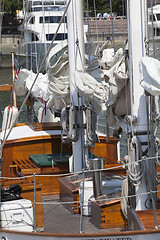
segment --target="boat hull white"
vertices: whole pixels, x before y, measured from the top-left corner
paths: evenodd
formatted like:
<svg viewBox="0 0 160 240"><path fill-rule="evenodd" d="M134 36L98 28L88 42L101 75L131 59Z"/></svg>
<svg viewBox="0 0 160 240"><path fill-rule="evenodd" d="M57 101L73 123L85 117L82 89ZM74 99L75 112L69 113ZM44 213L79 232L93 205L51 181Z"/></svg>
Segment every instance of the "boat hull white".
<svg viewBox="0 0 160 240"><path fill-rule="evenodd" d="M71 239L78 240L126 240L144 240L142 239L149 240L153 239L155 240L159 240L160 238L160 231L160 229L156 230L136 231L124 232L120 234L118 232L117 234L113 233L105 233L85 234L65 234L39 233L26 233L22 232L6 231L0 230L0 238L4 240L51 240L55 240L59 239L64 240L73 240Z"/></svg>

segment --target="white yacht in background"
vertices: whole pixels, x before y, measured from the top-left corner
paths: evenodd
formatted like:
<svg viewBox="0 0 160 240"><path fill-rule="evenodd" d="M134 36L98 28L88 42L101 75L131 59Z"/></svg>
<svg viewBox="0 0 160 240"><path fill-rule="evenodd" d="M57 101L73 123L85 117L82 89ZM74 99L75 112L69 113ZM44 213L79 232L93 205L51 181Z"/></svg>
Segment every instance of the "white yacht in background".
<svg viewBox="0 0 160 240"><path fill-rule="evenodd" d="M30 1L25 1L24 10L25 8L24 25L24 38L25 42L36 42L47 43L52 41L54 34L55 33L59 23L63 14L66 3L66 1L62 0L41 1L33 0L28 0ZM65 16L64 21L61 25L55 40L56 41L58 42L67 38L67 29L66 22L67 24L67 19Z"/></svg>
<svg viewBox="0 0 160 240"><path fill-rule="evenodd" d="M23 23L20 27L21 32L24 34L24 42L23 51L19 53L21 57L24 56L28 56L27 59L25 57L25 64L28 69L32 69L36 72L40 65L39 63L44 57L44 55L50 44L53 38L61 19L63 15L66 4L66 0L45 0L41 1L37 0L25 0L24 5L23 12L19 13L17 17L23 21ZM55 44L67 39L67 17L65 16L63 21L60 26L54 42ZM20 63L23 65L24 61Z"/></svg>
<svg viewBox="0 0 160 240"><path fill-rule="evenodd" d="M18 13L17 18L21 19L24 23L19 27L24 36L24 44L23 51L20 53L21 57L25 55L25 65L28 69L32 69L35 72L37 72L40 66L40 63L44 57L51 42L53 38L54 38L54 45L63 41L68 38L67 29L67 16L63 16L63 21L60 23L62 17L66 6L66 0L41 0L43 1L35 0L24 0L24 4L23 11ZM88 26L84 25L85 42L86 40L86 33L88 30ZM58 57L62 54L61 50L54 59L53 63L57 61ZM45 70L45 64L42 70ZM62 42L62 47L64 46ZM55 39L54 36L56 34ZM65 43L66 46L66 40ZM24 61L22 64L23 65Z"/></svg>
<svg viewBox="0 0 160 240"><path fill-rule="evenodd" d="M149 39L153 38L153 35L155 39L159 39L160 37L160 4L157 5L153 6L153 8L149 8L148 11L148 19L149 35Z"/></svg>

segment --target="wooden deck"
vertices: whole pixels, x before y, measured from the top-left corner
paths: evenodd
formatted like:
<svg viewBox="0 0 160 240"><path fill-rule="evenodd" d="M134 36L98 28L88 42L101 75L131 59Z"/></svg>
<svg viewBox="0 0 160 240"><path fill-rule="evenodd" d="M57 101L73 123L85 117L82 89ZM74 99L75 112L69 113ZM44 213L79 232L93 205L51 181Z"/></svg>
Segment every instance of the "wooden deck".
<svg viewBox="0 0 160 240"><path fill-rule="evenodd" d="M143 210L141 211L136 211L136 213L139 219L144 230L154 229L155 227L154 217L153 210ZM157 217L157 221L159 227L160 224L160 210L158 210L156 211Z"/></svg>
<svg viewBox="0 0 160 240"><path fill-rule="evenodd" d="M35 164L30 160L28 159L21 159L23 160L19 159L20 160L16 159L14 161L13 159L13 164L16 169L20 169L17 171L19 172L23 175L28 175L36 173L40 173L41 171L41 169Z"/></svg>

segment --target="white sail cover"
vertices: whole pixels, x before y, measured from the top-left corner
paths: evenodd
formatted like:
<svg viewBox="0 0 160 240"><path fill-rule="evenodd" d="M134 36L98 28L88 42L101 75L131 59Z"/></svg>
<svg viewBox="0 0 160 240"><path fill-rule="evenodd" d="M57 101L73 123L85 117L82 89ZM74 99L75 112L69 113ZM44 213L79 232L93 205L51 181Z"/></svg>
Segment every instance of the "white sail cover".
<svg viewBox="0 0 160 240"><path fill-rule="evenodd" d="M30 75L30 71L26 69L21 69L20 73L19 74L15 84L14 85L14 92L15 92L17 96L22 96L26 94L27 92L26 88L25 87L25 82L26 78Z"/></svg>
<svg viewBox="0 0 160 240"><path fill-rule="evenodd" d="M126 106L126 100L125 93L129 94L128 89L129 89L128 82L128 75L126 71L125 61L125 57L122 57L122 50L121 48L112 60L113 66L108 70L102 70L99 66L99 62L96 58L91 59L86 55L87 68L86 69L87 72L81 72L75 69L74 76L74 85L76 89L82 97L86 97L86 100L91 101L94 105L98 113L105 105L109 110L108 121L113 123L116 121L115 116L120 116L124 115L129 111ZM61 110L70 103L70 86L69 82L68 59L68 55L66 49L66 43L68 42L63 42L63 52L62 49L62 44L58 44L54 47L52 49L48 57L48 71L45 75L40 73L37 78L36 82L31 91L33 97L42 99L47 102L46 107L50 109L53 105L56 110ZM37 75L31 71L25 70L27 69L22 69L18 77L15 87L15 91L18 96L26 94L26 92L30 90L33 83ZM52 62L52 56L61 50L62 51L58 58L56 62ZM128 95L127 99L130 97Z"/></svg>
<svg viewBox="0 0 160 240"><path fill-rule="evenodd" d="M146 56L142 58L140 62L140 73L141 81L140 83L143 88L152 95L160 95L160 61L156 59L151 57Z"/></svg>
<svg viewBox="0 0 160 240"><path fill-rule="evenodd" d="M120 117L130 113L130 97L128 72L126 70L125 56L123 56L115 65L108 70L104 70L106 82L108 79L109 87L109 93L107 105L108 106L106 119L108 124L111 125L115 125L117 120L116 121L116 117Z"/></svg>
<svg viewBox="0 0 160 240"><path fill-rule="evenodd" d="M14 90L17 96L21 96L26 94L31 88L34 81L36 77L36 74L26 69L22 69L19 74L16 82L14 88ZM36 81L31 91L31 93L34 97L43 99L44 101L48 101L48 99L51 94L48 86L49 82L48 78L48 74L44 74L40 73L38 76Z"/></svg>

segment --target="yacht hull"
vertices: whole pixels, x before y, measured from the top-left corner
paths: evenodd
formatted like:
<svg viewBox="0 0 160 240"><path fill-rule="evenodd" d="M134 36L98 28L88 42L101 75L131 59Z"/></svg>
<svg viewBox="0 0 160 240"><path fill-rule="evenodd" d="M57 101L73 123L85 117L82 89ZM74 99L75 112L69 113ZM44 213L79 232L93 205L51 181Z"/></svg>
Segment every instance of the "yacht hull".
<svg viewBox="0 0 160 240"><path fill-rule="evenodd" d="M72 240L70 239L79 240L94 240L92 239L99 240L144 240L142 239L149 240L153 239L155 240L159 240L160 238L160 230L142 231L135 231L120 233L114 234L116 233L109 233L97 234L99 233L91 234L57 234L33 233L26 233L22 232L6 231L0 230L0 235L1 239L6 240L23 240L40 240L38 239L45 240L55 240L59 239L64 240Z"/></svg>

